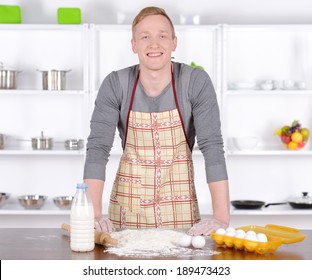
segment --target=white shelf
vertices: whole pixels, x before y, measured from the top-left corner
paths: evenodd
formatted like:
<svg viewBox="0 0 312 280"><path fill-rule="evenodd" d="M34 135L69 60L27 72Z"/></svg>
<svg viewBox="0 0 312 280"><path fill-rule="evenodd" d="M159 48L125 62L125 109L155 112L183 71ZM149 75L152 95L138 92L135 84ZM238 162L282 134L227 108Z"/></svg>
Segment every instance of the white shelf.
<svg viewBox="0 0 312 280"><path fill-rule="evenodd" d="M21 31L21 30L26 31L38 31L38 30L42 31L51 30L72 31L80 31L86 29L88 29L88 24L83 24L79 25L75 24L65 24L67 25L61 24L1 24L0 26L0 30Z"/></svg>
<svg viewBox="0 0 312 280"><path fill-rule="evenodd" d="M3 215L19 215L23 216L30 215L68 215L70 214L70 210L66 210L60 209L56 206L51 201L47 201L44 206L40 209L26 209L21 206L18 202L16 203L12 203L14 202L4 204L0 210L0 216ZM12 200L14 199L13 197Z"/></svg>
<svg viewBox="0 0 312 280"><path fill-rule="evenodd" d="M85 150L70 150L62 149L42 150L37 150L22 148L5 148L7 149L0 150L0 156L2 155L11 156L9 155L16 156L16 155L23 156L30 156L28 155L35 156L84 156L85 154Z"/></svg>
<svg viewBox="0 0 312 280"><path fill-rule="evenodd" d="M243 151L239 150L227 150L226 153L229 156L312 156L312 150L293 150L295 151L289 150L273 150L258 149L254 150Z"/></svg>
<svg viewBox="0 0 312 280"><path fill-rule="evenodd" d="M87 94L87 93L81 90L66 90L56 91L40 90L36 89L32 90L26 89L28 90L16 89L5 90L1 89L0 91L0 95L10 95L14 96L19 95L23 96L24 95L32 95L49 96L53 95L62 96L66 95L81 96Z"/></svg>
<svg viewBox="0 0 312 280"><path fill-rule="evenodd" d="M257 95L257 96L261 95L266 96L270 96L272 95L276 96L280 95L285 96L297 95L295 96L304 95L311 95L312 97L312 90L251 90L245 89L247 90L227 90L225 91L225 95L230 96L252 95Z"/></svg>
<svg viewBox="0 0 312 280"><path fill-rule="evenodd" d="M263 208L253 210L237 209L233 207L229 210L231 215L236 215L240 216L247 215L251 216L252 215L301 215L305 216L308 215L312 215L312 209L295 209L288 205L281 205L277 206L271 205L273 206L265 207L261 207Z"/></svg>

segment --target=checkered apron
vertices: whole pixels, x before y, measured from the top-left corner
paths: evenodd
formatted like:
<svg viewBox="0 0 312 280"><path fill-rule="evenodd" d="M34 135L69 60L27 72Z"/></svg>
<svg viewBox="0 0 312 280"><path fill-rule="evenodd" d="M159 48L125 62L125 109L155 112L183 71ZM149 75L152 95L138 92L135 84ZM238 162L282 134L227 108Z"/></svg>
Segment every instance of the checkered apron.
<svg viewBox="0 0 312 280"><path fill-rule="evenodd" d="M187 140L181 116L178 105L173 74L172 82L174 97L177 109L156 113L135 112L131 110L138 81L138 74L132 93L127 122L126 142L112 190L109 208L109 217L117 229L124 228L189 228L200 219L198 206L194 183L194 179L192 155Z"/></svg>

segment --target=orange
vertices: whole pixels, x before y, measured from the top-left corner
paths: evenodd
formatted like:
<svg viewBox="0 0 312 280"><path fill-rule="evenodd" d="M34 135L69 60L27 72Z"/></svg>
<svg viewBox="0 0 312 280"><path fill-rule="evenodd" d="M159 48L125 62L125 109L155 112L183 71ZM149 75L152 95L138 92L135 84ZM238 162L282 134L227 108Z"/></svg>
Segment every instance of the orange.
<svg viewBox="0 0 312 280"><path fill-rule="evenodd" d="M302 141L303 141L303 137L301 133L299 132L295 132L291 134L291 139L293 142L298 143Z"/></svg>
<svg viewBox="0 0 312 280"><path fill-rule="evenodd" d="M288 144L288 149L293 150L297 149L298 145L296 142L292 141Z"/></svg>

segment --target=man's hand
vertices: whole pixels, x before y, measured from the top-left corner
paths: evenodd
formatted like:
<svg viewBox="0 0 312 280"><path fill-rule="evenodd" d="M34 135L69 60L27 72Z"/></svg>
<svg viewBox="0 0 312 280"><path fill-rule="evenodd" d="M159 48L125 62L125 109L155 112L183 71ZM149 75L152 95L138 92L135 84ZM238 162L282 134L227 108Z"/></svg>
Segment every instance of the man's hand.
<svg viewBox="0 0 312 280"><path fill-rule="evenodd" d="M102 217L100 218L95 218L94 223L94 227L95 229L103 232L110 233L112 232L114 228L112 222L107 218Z"/></svg>
<svg viewBox="0 0 312 280"><path fill-rule="evenodd" d="M214 218L210 219L206 219L201 221L193 226L187 233L187 234L195 236L196 235L208 235L212 232L220 228L222 228L226 229L228 226L228 224L222 222Z"/></svg>

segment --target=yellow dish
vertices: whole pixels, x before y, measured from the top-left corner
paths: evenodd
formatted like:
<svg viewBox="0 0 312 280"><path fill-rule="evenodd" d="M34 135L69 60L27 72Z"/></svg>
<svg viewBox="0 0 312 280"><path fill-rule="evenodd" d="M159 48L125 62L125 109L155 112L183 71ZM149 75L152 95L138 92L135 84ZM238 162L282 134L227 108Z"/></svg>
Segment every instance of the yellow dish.
<svg viewBox="0 0 312 280"><path fill-rule="evenodd" d="M215 232L211 233L211 237L218 245L222 246L224 245L229 248L235 248L239 250L245 250L249 252L255 252L259 254L264 254L268 252L272 252L276 251L279 246L283 244L289 244L301 241L305 239L306 235L300 233L298 229L277 225L269 224L265 226L260 226L252 225L236 228L236 229L241 229L246 232L251 230L257 233L263 233L267 236L268 240L267 242L263 242L253 241L235 237L218 234Z"/></svg>

